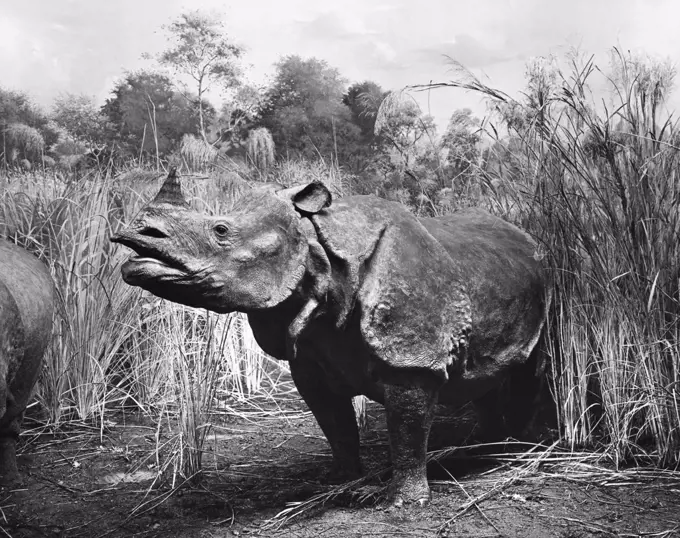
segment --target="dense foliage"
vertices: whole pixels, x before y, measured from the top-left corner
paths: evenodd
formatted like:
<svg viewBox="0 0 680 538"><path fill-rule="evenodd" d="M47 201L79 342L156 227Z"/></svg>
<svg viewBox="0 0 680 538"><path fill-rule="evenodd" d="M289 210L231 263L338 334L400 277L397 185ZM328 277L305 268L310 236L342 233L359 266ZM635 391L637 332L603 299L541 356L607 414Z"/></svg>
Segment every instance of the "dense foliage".
<svg viewBox="0 0 680 538"><path fill-rule="evenodd" d="M111 142L115 143L124 157L134 156L141 153L166 157L173 151L177 149L184 134L198 132L200 125L197 109L176 90L171 79L165 74L149 71L141 71L133 73L129 73L117 83L110 97L101 109L114 127L115 135ZM209 116L214 115L214 110L207 106Z"/></svg>
<svg viewBox="0 0 680 538"><path fill-rule="evenodd" d="M227 37L221 20L208 13L188 11L164 27L168 37L168 48L156 57L144 56L157 62L157 67L124 73L114 84L103 106L99 107L89 95L63 94L56 98L48 114L32 104L26 95L5 90L0 92L0 130L3 136L2 164L7 168L55 167L66 174L106 164L111 171L131 162L152 164L158 169L167 161L180 162L193 171L233 166L233 162L254 163L259 171L290 160L320 161L343 171L347 192L375 193L406 203L419 212L432 215L464 202L479 184L476 169L480 149L479 122L469 111L455 111L448 130L440 139L433 120L421 112L414 100L405 93L390 93L371 80L349 84L337 69L316 58L283 57L275 66L269 85L259 88L244 82L246 74L242 62L246 51ZM218 95L223 102L213 104Z"/></svg>

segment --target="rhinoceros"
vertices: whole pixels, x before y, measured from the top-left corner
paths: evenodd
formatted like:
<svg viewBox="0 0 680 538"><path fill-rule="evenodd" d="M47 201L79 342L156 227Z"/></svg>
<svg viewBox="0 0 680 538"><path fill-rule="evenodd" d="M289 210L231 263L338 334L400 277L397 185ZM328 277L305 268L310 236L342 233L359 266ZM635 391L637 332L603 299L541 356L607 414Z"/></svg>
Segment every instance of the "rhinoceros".
<svg viewBox="0 0 680 538"><path fill-rule="evenodd" d="M54 293L53 282L46 266L30 253L0 237L0 482L11 483L19 478L16 460L16 444L25 410L40 372L43 356L51 336Z"/></svg>
<svg viewBox="0 0 680 538"><path fill-rule="evenodd" d="M329 190L319 182L285 188L278 184L267 184L244 193L226 215L210 216L193 211L184 196L176 172L172 169L157 195L128 226L110 239L135 251L122 267L123 280L168 300L221 313L245 312L260 348L277 359L288 361L294 383L330 443L335 468L351 476L361 472L359 435L351 398L359 394L385 405L393 471L387 497L396 507L408 503L424 504L431 498L426 473L427 442L436 404L461 404L482 398L500 384L514 366L526 363L541 333L548 301L546 280L532 239L518 228L481 210L468 210L437 218L417 218L402 205L372 195L343 197L333 202Z"/></svg>

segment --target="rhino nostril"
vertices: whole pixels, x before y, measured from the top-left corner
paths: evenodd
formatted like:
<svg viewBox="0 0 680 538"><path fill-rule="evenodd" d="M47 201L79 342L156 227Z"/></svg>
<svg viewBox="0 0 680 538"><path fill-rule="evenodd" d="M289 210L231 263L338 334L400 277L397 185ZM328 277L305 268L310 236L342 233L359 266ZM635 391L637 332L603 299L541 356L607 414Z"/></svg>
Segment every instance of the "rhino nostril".
<svg viewBox="0 0 680 538"><path fill-rule="evenodd" d="M157 228L153 227L148 227L148 226L141 229L138 233L144 236L156 238L167 238L168 234L161 230Z"/></svg>

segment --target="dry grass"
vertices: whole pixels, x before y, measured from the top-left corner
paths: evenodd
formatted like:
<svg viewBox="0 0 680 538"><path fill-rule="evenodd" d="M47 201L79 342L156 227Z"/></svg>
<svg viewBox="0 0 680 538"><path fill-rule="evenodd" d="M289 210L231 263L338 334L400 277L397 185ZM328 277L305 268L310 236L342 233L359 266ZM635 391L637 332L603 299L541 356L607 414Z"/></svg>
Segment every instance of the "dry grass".
<svg viewBox="0 0 680 538"><path fill-rule="evenodd" d="M105 407L110 404L116 388L109 378L109 371L116 361L121 347L134 331L132 316L139 302L140 294L121 283L119 268L123 258L122 253L113 251L108 240L110 234L108 184L88 182L83 186L63 185L60 193L55 196L54 186L39 190L45 183L32 185L36 191L33 196L24 192L4 192L0 214L4 234L30 249L39 252L49 265L57 289L54 337L46 355L39 395L54 424L65 418L89 419L97 416L102 421Z"/></svg>
<svg viewBox="0 0 680 538"><path fill-rule="evenodd" d="M519 443L512 452L495 452L494 448L502 449L514 448L511 443L492 443L464 447L466 454L481 449L482 456L463 456L469 460L481 459L495 462L487 470L472 477L467 477L463 483L446 471L443 461L455 457L462 448L454 447L428 453L428 464L434 464L449 474L449 480L429 480L430 486L453 486L460 491L462 500L455 509L452 516L441 524L438 532L444 532L457 520L474 509L493 527L493 523L484 514L483 503L493 498L506 495L506 490L519 483L536 485L553 483L560 480L564 480L587 487L614 488L628 487L637 489L644 488L656 489L662 484L669 488L677 488L680 484L680 472L655 468L638 468L616 469L612 461L599 452L573 451L554 443L550 445ZM261 530L280 529L302 518L309 517L340 499L352 499L352 503L368 507L386 499L388 484L381 485L380 477L388 473L390 468L386 467L374 471L360 479L330 488L303 501L291 503L264 524Z"/></svg>
<svg viewBox="0 0 680 538"><path fill-rule="evenodd" d="M127 173L114 185L111 180L95 173L67 184L58 177L33 174L12 178L0 195L0 233L40 255L50 267L57 288L57 305L52 343L47 353L37 396L52 425L67 420L96 420L103 427L105 413L120 405L135 405L152 416L162 416L164 412L180 413L182 428L182 476L192 475L200 466L200 449L217 391L244 398L259 394L262 389L270 395L280 370L255 344L252 333L241 315L222 317L168 303L125 284L120 276L120 265L127 256L125 250L109 244L109 236L121 223L130 219L156 190L160 174ZM213 211L230 204L229 194L208 181L196 181L187 190L198 206Z"/></svg>
<svg viewBox="0 0 680 538"><path fill-rule="evenodd" d="M273 139L271 134L265 127L262 127L251 130L246 141L246 150L249 161L262 173L266 173L268 169L274 165L275 161L275 151Z"/></svg>
<svg viewBox="0 0 680 538"><path fill-rule="evenodd" d="M218 153L216 149L201 138L190 134L185 134L181 140L180 149L180 155L183 162L188 169L192 171L199 171L211 168L215 163L217 159Z"/></svg>
<svg viewBox="0 0 680 538"><path fill-rule="evenodd" d="M350 185L352 178L345 173L333 163L328 163L322 160L311 161L301 160L286 160L279 163L270 172L269 177L269 181L274 181L286 186L299 184L303 184L315 181L324 183L329 189L335 197L346 195L351 189Z"/></svg>

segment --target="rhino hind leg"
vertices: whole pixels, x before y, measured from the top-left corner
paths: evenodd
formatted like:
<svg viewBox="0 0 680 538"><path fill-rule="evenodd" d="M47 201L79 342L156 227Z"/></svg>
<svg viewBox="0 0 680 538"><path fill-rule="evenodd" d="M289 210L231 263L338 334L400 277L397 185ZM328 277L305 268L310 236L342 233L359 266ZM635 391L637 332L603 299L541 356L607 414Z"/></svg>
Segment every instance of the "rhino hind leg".
<svg viewBox="0 0 680 538"><path fill-rule="evenodd" d="M42 349L39 355L25 354L22 349L19 354L15 345L14 353L5 353L4 357L0 357L0 370L3 374L0 378L0 392L4 406L4 412L0 413L0 485L14 485L21 482L17 466L16 453L16 448L24 415L36 381L38 376L41 363Z"/></svg>
<svg viewBox="0 0 680 538"><path fill-rule="evenodd" d="M395 384L385 383L385 407L393 470L393 475L389 489L389 499L394 506L399 507L405 504L425 505L430 499L430 489L427 481L426 464L428 438L433 419L438 393L438 384L433 380L425 380L425 382L416 384Z"/></svg>
<svg viewBox="0 0 680 538"><path fill-rule="evenodd" d="M477 425L473 433L475 440L485 443L501 441L511 435L506 426L501 403L501 387L495 387L480 397L476 399L473 403L477 416Z"/></svg>
<svg viewBox="0 0 680 538"><path fill-rule="evenodd" d="M335 478L343 480L359 477L362 473L360 454L360 440L351 394L339 394L332 389L326 380L326 375L322 368L315 362L311 360L305 360L303 356L298 355L296 359L290 363L291 374L299 392L314 416L328 441L333 455L333 473Z"/></svg>
<svg viewBox="0 0 680 538"><path fill-rule="evenodd" d="M507 380L505 385L501 387L501 406L505 410L504 419L507 433L517 439L523 439L527 437L530 428L537 414L541 384L541 377L537 376L535 368L530 362L514 368Z"/></svg>
<svg viewBox="0 0 680 538"><path fill-rule="evenodd" d="M537 358L539 351L535 349L527 360L523 362L518 362L509 368L506 376L502 383L474 402L479 419L480 438L484 441L498 441L511 437L522 441L528 437L528 432L537 414L542 381L541 371L538 367Z"/></svg>

